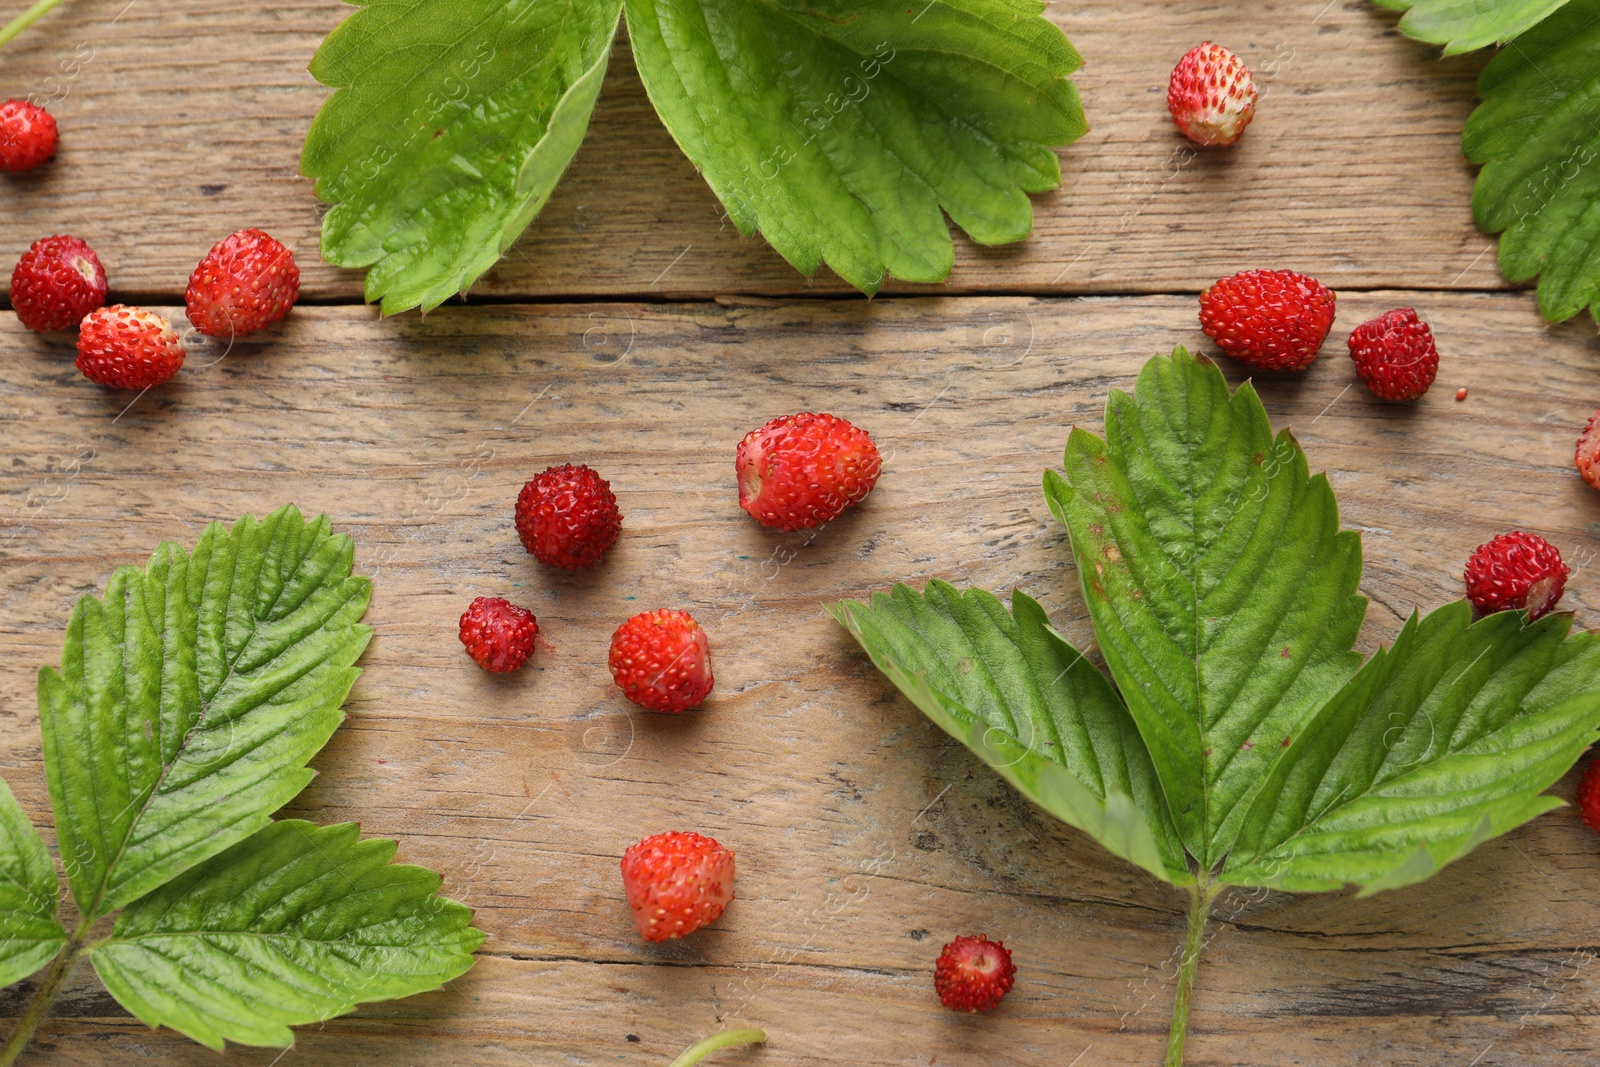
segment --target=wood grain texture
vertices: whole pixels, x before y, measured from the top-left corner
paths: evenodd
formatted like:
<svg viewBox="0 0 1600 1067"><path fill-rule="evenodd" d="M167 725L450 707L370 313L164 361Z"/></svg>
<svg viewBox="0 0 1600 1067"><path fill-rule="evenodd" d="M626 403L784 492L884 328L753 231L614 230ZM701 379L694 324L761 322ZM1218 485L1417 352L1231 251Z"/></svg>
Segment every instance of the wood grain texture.
<svg viewBox="0 0 1600 1067"><path fill-rule="evenodd" d="M1183 898L1036 811L899 698L820 609L822 602L929 577L1035 593L1074 641L1089 639L1066 542L1038 491L1074 423L1098 430L1108 389L1129 386L1144 360L1182 342L1207 351L1190 298L1151 296L489 306L383 321L365 307L306 308L228 351L198 349L176 382L135 400L88 385L72 368L70 338L34 336L0 316L0 765L28 813L49 834L33 689L36 667L57 661L70 604L167 538L191 543L205 523L294 501L356 537L358 570L375 576L374 638L342 728L315 763L321 774L289 812L400 839L402 858L436 867L490 935L478 967L446 989L303 1030L284 1064L662 1064L706 1032L744 1022L770 1028L772 1045L716 1060L741 1065L1147 1065L1160 1061ZM1243 893L1221 902L1195 999L1193 1067L1590 1065L1600 1047L1600 846L1568 808L1486 846L1429 882L1371 900ZM1586 623L1600 617L1600 500L1571 469L1572 438L1600 398L1600 359L1585 328L1544 328L1525 295L1373 293L1341 300L1342 324L1417 301L1445 353L1439 384L1414 408L1381 405L1357 383L1336 339L1307 375L1258 383L1276 425L1291 425L1364 539L1370 612L1360 648L1390 639L1407 613L1460 595L1460 564L1475 545L1510 526L1533 527L1560 544L1575 568L1565 603ZM820 406L868 427L886 453L886 475L865 504L817 534L772 534L737 509L731 457L741 432L776 414ZM684 942L648 947L632 932L615 865L628 842L664 828L698 828L739 853L738 899L718 924ZM603 666L610 632L624 616L655 605L690 609L710 632L719 683L703 710L673 718L630 712ZM602 568L554 575L523 553L510 522L516 489L547 464L590 462L611 479L626 518L622 540ZM30 1061L41 1064L215 1064L215 1054L128 1018L84 968L72 980ZM1014 947L1023 974L1001 1012L981 1020L944 1013L931 992L931 963L944 940L981 930ZM478 672L455 641L455 617L475 594L505 594L539 614L542 644L530 669L504 679ZM227 1062L266 1065L280 1053L234 1048ZM18 1012L24 986L0 997L0 1015Z"/></svg>
<svg viewBox="0 0 1600 1067"><path fill-rule="evenodd" d="M1334 288L1502 288L1491 240L1474 229L1469 208L1472 173L1458 146L1483 56L1449 58L1397 34L1394 15L1361 0L1274 0L1245 4L1130 0L1059 5L1049 11L1087 59L1078 78L1093 131L1062 153L1065 187L1035 199L1035 234L1022 244L987 250L960 238L949 292L1187 292L1247 266L1306 270ZM297 250L310 300L357 301L362 277L323 265L316 253L321 207L298 172L299 144L325 92L305 70L318 42L349 9L333 0L287 0L260 7L203 0L73 0L7 48L0 93L46 97L64 129L61 157L33 176L0 180L0 261L9 264L37 237L66 230L91 241L105 261L116 295L143 301L175 298L211 243L246 225L262 226ZM652 299L727 293L828 293L849 291L829 270L806 280L758 238L742 239L652 111L624 42L619 43L586 143L540 219L473 291L480 298L611 296ZM1227 44L1250 62L1263 92L1257 118L1236 150L1195 155L1176 132L1164 107L1167 76L1183 52L1206 36Z"/></svg>

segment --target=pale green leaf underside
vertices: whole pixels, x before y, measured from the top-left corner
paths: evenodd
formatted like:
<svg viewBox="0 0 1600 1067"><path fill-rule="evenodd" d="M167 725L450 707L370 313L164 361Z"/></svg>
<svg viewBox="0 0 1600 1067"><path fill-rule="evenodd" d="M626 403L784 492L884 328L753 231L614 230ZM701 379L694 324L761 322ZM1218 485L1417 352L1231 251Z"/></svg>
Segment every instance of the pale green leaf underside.
<svg viewBox="0 0 1600 1067"><path fill-rule="evenodd" d="M158 548L146 570L125 566L114 574L104 599L82 598L71 616L60 669L42 668L38 686L44 756L62 859L74 897L85 914L103 916L256 831L312 778L305 764L340 724L342 702L358 672L353 665L369 641L370 629L359 622L369 598L369 582L352 574L353 549L348 537L332 534L325 516L308 522L290 505L259 521L247 516L230 528L213 523L190 553L171 543Z"/></svg>
<svg viewBox="0 0 1600 1067"><path fill-rule="evenodd" d="M1336 505L1325 476L1310 476L1303 451L1286 430L1274 439L1265 410L1249 383L1231 395L1219 368L1180 349L1146 364L1132 397L1115 391L1107 402L1105 440L1074 428L1065 453L1065 475L1046 474L1046 497L1053 512L1069 529L1079 580L1108 667L1148 747L1185 846L1204 868L1214 867L1228 851L1250 797L1292 736L1360 664L1351 649L1366 607L1356 592L1361 565L1358 535L1339 531Z"/></svg>
<svg viewBox="0 0 1600 1067"><path fill-rule="evenodd" d="M1400 23L1401 31L1418 40L1444 46L1444 54L1453 55L1492 45L1505 43L1535 25L1566 4L1569 0L1372 0L1379 7L1406 12Z"/></svg>
<svg viewBox="0 0 1600 1067"><path fill-rule="evenodd" d="M438 896L439 876L421 867L390 864L396 845L388 840L359 841L355 823L320 827L298 820L276 822L125 909L110 938L91 947L93 965L117 1001L150 1027L166 1025L218 1051L228 1042L287 1048L294 1040L288 1027L330 1019L366 1002L403 997L436 987L466 972L484 935L472 927L470 909Z"/></svg>
<svg viewBox="0 0 1600 1067"><path fill-rule="evenodd" d="M582 141L601 85L621 9L618 0L374 0L335 28L311 62L311 74L336 91L321 108L308 133L300 165L330 209L323 222L323 255L338 266L369 268L365 294L390 313L420 306L426 311L467 288L500 258L541 209Z"/></svg>
<svg viewBox="0 0 1600 1067"><path fill-rule="evenodd" d="M1469 606L1460 600L1407 623L1392 648L1378 653L1296 738L1262 786L1221 876L1230 883L1317 892L1355 883L1369 893L1425 879L1478 844L1561 804L1543 794L1595 740L1600 721L1600 638L1584 632L1568 637L1570 615L1550 615L1529 626L1523 612L1499 613L1472 624Z"/></svg>
<svg viewBox="0 0 1600 1067"><path fill-rule="evenodd" d="M0 987L8 986L30 975L48 962L68 939L65 932L56 920L58 889L55 869L45 846L5 782L0 779Z"/></svg>
<svg viewBox="0 0 1600 1067"><path fill-rule="evenodd" d="M1595 304L1600 292L1600 0L1575 0L1519 38L1490 62L1478 81L1482 101L1469 120L1463 138L1464 151L1471 161L1483 164L1474 191L1473 208L1477 224L1489 233L1502 232L1499 248L1500 269L1509 281L1520 282L1538 276L1538 301L1545 318L1560 322Z"/></svg>
<svg viewBox="0 0 1600 1067"><path fill-rule="evenodd" d="M1038 0L975 0L860 4L847 0L627 0L624 8L638 68L656 110L746 236L758 230L790 263L809 275L824 261L848 282L871 293L889 276L928 283L947 277L954 250L942 212L980 243L1019 241L1032 230L1029 194L1053 189L1062 179L1053 147L1068 144L1087 130L1076 91L1068 78L1082 63L1059 29L1042 17Z"/></svg>
<svg viewBox="0 0 1600 1067"><path fill-rule="evenodd" d="M1146 750L1125 708L1102 674L1050 626L1042 607L1022 593L1013 593L1014 618L997 598L980 590L961 591L935 580L920 594L902 585L865 603L844 601L829 608L891 681L933 721L983 759L1033 802L1095 838L1107 849L1175 885L1193 882Z"/></svg>

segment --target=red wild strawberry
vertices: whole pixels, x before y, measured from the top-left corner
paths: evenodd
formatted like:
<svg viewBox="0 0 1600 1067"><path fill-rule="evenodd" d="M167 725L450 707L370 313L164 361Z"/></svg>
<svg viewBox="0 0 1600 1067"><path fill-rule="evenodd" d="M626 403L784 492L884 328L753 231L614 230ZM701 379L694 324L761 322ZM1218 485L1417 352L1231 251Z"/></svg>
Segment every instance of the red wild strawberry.
<svg viewBox="0 0 1600 1067"><path fill-rule="evenodd" d="M1336 294L1309 276L1286 270L1249 270L1220 280L1201 293L1199 317L1203 332L1212 338L1227 355L1264 370L1303 370L1313 362L1335 319Z"/></svg>
<svg viewBox="0 0 1600 1067"><path fill-rule="evenodd" d="M472 659L484 670L496 673L512 672L520 668L533 652L538 628L536 617L533 613L502 598L481 596L474 599L459 621L459 637Z"/></svg>
<svg viewBox="0 0 1600 1067"><path fill-rule="evenodd" d="M263 231L254 228L238 231L214 245L192 274L184 297L189 321L198 332L215 337L231 337L251 333L283 318L298 299L300 273L290 250Z"/></svg>
<svg viewBox="0 0 1600 1067"><path fill-rule="evenodd" d="M515 525L524 548L543 564L573 571L596 564L619 538L622 516L608 482L587 466L570 464L549 468L525 484L515 505Z"/></svg>
<svg viewBox="0 0 1600 1067"><path fill-rule="evenodd" d="M114 305L93 310L81 322L76 365L87 378L101 385L122 389L145 389L169 381L183 365L185 354L178 337L165 318L141 308Z"/></svg>
<svg viewBox="0 0 1600 1067"><path fill-rule="evenodd" d="M677 714L702 703L714 686L708 638L689 613L664 609L640 613L627 620L613 633L608 662L616 683L631 702L648 710Z"/></svg>
<svg viewBox="0 0 1600 1067"><path fill-rule="evenodd" d="M0 104L0 170L15 173L29 171L53 157L58 146L59 136L57 125L53 117L44 109L23 101L11 99Z"/></svg>
<svg viewBox="0 0 1600 1067"><path fill-rule="evenodd" d="M105 271L93 250L83 241L72 236L60 235L39 239L23 254L12 274L10 297L20 322L28 329L43 332L77 328L86 314L104 305L107 292Z"/></svg>
<svg viewBox="0 0 1600 1067"><path fill-rule="evenodd" d="M1258 93L1249 70L1239 58L1228 49L1207 41L1186 53L1173 70L1169 82L1168 107L1179 130L1194 143L1204 146L1227 147L1237 142L1254 116Z"/></svg>
<svg viewBox="0 0 1600 1067"><path fill-rule="evenodd" d="M1530 622L1552 610L1561 597L1569 571L1555 546L1537 535L1512 530L1497 536L1477 549L1467 563L1465 577L1468 598L1478 615L1526 608Z"/></svg>
<svg viewBox="0 0 1600 1067"><path fill-rule="evenodd" d="M1588 421L1577 442L1575 457L1576 467L1585 480L1593 487L1600 490L1600 424L1600 412L1596 412Z"/></svg>
<svg viewBox="0 0 1600 1067"><path fill-rule="evenodd" d="M1577 789L1576 800L1581 817L1593 829L1600 833L1600 758L1595 758L1589 763Z"/></svg>
<svg viewBox="0 0 1600 1067"><path fill-rule="evenodd" d="M1010 953L1001 942L992 942L981 936L959 936L945 946L937 961L935 971L935 987L942 1004L953 1011L985 1012L996 1008L1014 984L1015 969Z"/></svg>
<svg viewBox="0 0 1600 1067"><path fill-rule="evenodd" d="M785 531L819 526L838 517L845 509L858 503L873 489L881 470L881 457L870 436L847 421L831 415L806 412L774 419L746 435L738 447L736 458L741 507L763 525Z"/></svg>
<svg viewBox="0 0 1600 1067"><path fill-rule="evenodd" d="M629 847L621 860L621 871L627 899L642 938L653 943L682 937L715 921L734 897L735 854L712 839L693 832L665 832L648 837Z"/></svg>
<svg viewBox="0 0 1600 1067"><path fill-rule="evenodd" d="M1358 374L1375 396L1385 400L1403 402L1413 401L1425 394L1437 375L1439 357L1429 325L1421 321L1413 308L1400 308L1363 323L1352 331L1348 340L1348 346Z"/></svg>

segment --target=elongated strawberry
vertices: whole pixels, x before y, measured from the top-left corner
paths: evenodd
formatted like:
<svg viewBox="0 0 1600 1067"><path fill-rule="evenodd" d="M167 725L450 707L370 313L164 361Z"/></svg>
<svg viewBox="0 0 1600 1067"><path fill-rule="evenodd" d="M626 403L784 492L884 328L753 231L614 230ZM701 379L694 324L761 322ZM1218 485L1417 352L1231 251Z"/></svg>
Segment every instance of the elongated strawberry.
<svg viewBox="0 0 1600 1067"><path fill-rule="evenodd" d="M145 389L169 381L183 365L185 352L169 322L159 315L140 308L115 305L94 310L81 321L76 365L88 379L104 386L121 389Z"/></svg>
<svg viewBox="0 0 1600 1067"><path fill-rule="evenodd" d="M1168 107L1176 125L1191 141L1203 146L1225 147L1236 143L1254 116L1258 94L1249 70L1239 57L1226 48L1207 41L1186 53L1175 67L1169 80Z"/></svg>
<svg viewBox="0 0 1600 1067"><path fill-rule="evenodd" d="M1335 319L1336 295L1311 277L1288 270L1249 270L1221 279L1201 293L1199 315L1202 329L1227 355L1264 370L1303 370L1314 361Z"/></svg>
<svg viewBox="0 0 1600 1067"><path fill-rule="evenodd" d="M763 525L786 531L818 526L831 521L863 499L874 487L881 471L881 457L869 433L834 415L805 412L777 418L748 433L737 448L736 463L741 507Z"/></svg>

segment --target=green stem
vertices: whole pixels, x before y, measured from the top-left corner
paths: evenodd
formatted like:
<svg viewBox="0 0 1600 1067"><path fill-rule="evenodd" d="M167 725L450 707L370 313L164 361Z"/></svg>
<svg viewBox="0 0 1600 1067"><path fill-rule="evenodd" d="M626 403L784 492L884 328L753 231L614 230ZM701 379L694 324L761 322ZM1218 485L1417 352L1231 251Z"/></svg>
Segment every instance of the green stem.
<svg viewBox="0 0 1600 1067"><path fill-rule="evenodd" d="M63 984L84 945L87 924L82 924L52 960L26 1008L4 1045L0 1047L0 1067L10 1067L29 1044L38 1026L47 1015Z"/></svg>
<svg viewBox="0 0 1600 1067"><path fill-rule="evenodd" d="M37 0L27 10L0 29L0 46L3 46L41 17L60 4L63 0Z"/></svg>
<svg viewBox="0 0 1600 1067"><path fill-rule="evenodd" d="M1213 903L1223 887L1217 883L1202 882L1190 888L1190 906L1187 933L1180 966L1173 1015L1169 1035L1166 1067L1182 1067L1192 992L1207 921Z"/></svg>
<svg viewBox="0 0 1600 1067"><path fill-rule="evenodd" d="M766 1042L767 1036L764 1031L757 1029L745 1029L720 1032L699 1042L674 1060L670 1067L691 1067L712 1052L737 1045L762 1044ZM5 1061L0 1063L0 1067L5 1067Z"/></svg>

